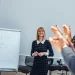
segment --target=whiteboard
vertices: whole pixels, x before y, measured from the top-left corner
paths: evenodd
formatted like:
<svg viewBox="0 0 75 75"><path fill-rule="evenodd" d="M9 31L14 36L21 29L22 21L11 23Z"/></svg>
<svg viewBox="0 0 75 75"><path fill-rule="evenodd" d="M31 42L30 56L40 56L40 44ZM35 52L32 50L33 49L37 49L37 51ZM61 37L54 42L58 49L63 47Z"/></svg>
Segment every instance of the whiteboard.
<svg viewBox="0 0 75 75"><path fill-rule="evenodd" d="M18 70L19 56L20 40L20 31L19 30L5 29L1 28L0 31L0 72L1 70L10 71L14 71L12 70L17 71Z"/></svg>

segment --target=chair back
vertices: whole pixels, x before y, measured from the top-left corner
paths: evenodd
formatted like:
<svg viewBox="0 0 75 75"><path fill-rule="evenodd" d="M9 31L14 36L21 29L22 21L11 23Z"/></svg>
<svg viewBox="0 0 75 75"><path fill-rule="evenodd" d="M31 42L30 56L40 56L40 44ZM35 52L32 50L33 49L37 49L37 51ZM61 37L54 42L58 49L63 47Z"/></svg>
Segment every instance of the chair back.
<svg viewBox="0 0 75 75"><path fill-rule="evenodd" d="M34 57L30 56L26 56L25 59L25 65L31 67L33 66Z"/></svg>

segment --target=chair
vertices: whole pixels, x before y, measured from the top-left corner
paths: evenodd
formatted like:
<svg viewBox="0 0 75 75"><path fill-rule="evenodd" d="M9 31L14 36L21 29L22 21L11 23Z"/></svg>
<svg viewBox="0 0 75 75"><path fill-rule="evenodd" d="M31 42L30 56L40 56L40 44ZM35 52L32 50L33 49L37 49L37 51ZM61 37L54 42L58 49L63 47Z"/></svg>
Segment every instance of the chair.
<svg viewBox="0 0 75 75"><path fill-rule="evenodd" d="M33 63L34 57L30 56L26 56L25 59L25 66L19 65L18 71L26 74L26 75L30 72L33 65Z"/></svg>
<svg viewBox="0 0 75 75"><path fill-rule="evenodd" d="M49 75L51 75L51 74L53 70L54 72L53 67L49 67L53 64L54 59L53 61L53 58L47 58L48 60L48 65Z"/></svg>
<svg viewBox="0 0 75 75"><path fill-rule="evenodd" d="M54 58L47 58L48 60L48 65L52 65L54 60L52 59Z"/></svg>
<svg viewBox="0 0 75 75"><path fill-rule="evenodd" d="M63 73L59 73L57 74L63 75L64 75L64 74L63 70L64 71L66 71L66 75L67 75L67 71L69 71L67 67L68 66L63 65L61 59L57 61L58 65L59 63L60 69L59 71L63 71L62 72Z"/></svg>
<svg viewBox="0 0 75 75"><path fill-rule="evenodd" d="M30 56L26 56L25 60L25 64L29 69L28 68L29 72L30 72L32 68L34 59L34 57Z"/></svg>
<svg viewBox="0 0 75 75"><path fill-rule="evenodd" d="M19 64L18 71L26 74L26 75L30 72L29 67L20 65Z"/></svg>
<svg viewBox="0 0 75 75"><path fill-rule="evenodd" d="M63 65L61 62L61 60L59 60L57 61L58 65L52 64L49 65L48 63L49 67L49 75L53 74L52 73L52 71L59 70L57 71L62 71L62 73L59 73L57 74L64 75L63 71L66 71L66 75L67 75L67 71L69 71L67 67L68 66ZM52 60L52 62L53 62L53 61Z"/></svg>
<svg viewBox="0 0 75 75"><path fill-rule="evenodd" d="M33 65L34 57L30 56L26 56L25 61L25 65L29 67L32 67Z"/></svg>

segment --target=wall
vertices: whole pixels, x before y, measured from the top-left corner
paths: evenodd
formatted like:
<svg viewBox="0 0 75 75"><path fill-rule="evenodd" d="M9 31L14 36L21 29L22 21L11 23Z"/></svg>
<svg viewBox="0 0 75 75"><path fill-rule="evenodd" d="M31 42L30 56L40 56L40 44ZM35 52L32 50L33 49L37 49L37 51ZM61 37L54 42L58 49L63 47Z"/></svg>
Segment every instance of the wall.
<svg viewBox="0 0 75 75"><path fill-rule="evenodd" d="M47 39L51 36L53 36L51 30L50 31L50 26L53 25L55 26L57 23L61 28L63 24L66 24L71 26L72 30L72 34L74 34L75 17L75 8L74 10L75 4L74 5L75 1L75 0L0 0L0 28L4 28L17 29L21 30L21 38L20 53L21 54L29 55L31 50L31 44L34 39L36 39L36 31L38 27L42 26L44 27L46 31L46 35ZM56 48L53 48L55 53L55 56L61 56L61 54L54 49Z"/></svg>

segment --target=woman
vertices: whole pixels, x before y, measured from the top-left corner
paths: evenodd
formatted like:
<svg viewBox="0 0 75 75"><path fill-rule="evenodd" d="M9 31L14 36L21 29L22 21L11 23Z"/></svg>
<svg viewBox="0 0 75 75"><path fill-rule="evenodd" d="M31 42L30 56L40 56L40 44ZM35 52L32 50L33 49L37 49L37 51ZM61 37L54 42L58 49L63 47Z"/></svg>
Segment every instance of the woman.
<svg viewBox="0 0 75 75"><path fill-rule="evenodd" d="M39 27L41 28L38 28L37 32L37 36L36 41L35 39L32 43L31 56L34 56L34 60L32 69L30 75L47 75L48 70L48 66L47 55L51 56L55 55L53 53L52 47L49 41L45 39L45 31L43 27ZM47 51L47 50L49 50L49 55Z"/></svg>

